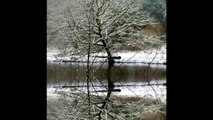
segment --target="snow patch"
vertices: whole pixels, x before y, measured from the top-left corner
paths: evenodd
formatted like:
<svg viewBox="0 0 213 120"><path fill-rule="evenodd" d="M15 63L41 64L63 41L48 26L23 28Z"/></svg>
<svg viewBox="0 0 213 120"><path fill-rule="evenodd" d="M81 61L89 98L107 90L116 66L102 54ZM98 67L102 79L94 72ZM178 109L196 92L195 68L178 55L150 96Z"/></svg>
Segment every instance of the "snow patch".
<svg viewBox="0 0 213 120"><path fill-rule="evenodd" d="M162 46L160 49L156 49L144 51L123 51L112 53L113 56L121 56L121 59L114 61L121 62L139 63L166 63L166 46ZM59 57L59 51L55 50L48 50L47 53L47 61L50 62L64 60L73 60L82 61L86 61L86 57L72 56L73 57L67 56L63 57ZM107 59L105 58L96 58L94 57L90 59L92 60L99 61L103 61ZM99 56L107 56L107 54L105 53L98 53L98 57ZM90 56L96 56L97 54L93 54Z"/></svg>
<svg viewBox="0 0 213 120"><path fill-rule="evenodd" d="M166 102L166 86L162 85L145 85L148 83L137 83L131 82L132 83L126 83L133 86L129 86L115 87L116 90L117 89L121 89L121 92L113 92L112 95L125 96L131 97L129 96L138 97L146 97L150 98L159 99L163 101L164 102ZM47 90L47 98L56 98L60 96L60 95L55 92L58 91L62 91L67 93L68 92L72 92L76 91L77 92L82 91L86 92L87 90L87 88L85 87L67 88L58 88L48 87ZM107 92L94 92L94 90L96 91L106 89L102 87L90 87L91 94L101 96L106 96ZM161 80L159 81L153 81L149 83L151 84L161 84L166 83L166 80ZM115 83L115 86L118 85L119 85L119 83ZM141 86L142 85L144 86Z"/></svg>

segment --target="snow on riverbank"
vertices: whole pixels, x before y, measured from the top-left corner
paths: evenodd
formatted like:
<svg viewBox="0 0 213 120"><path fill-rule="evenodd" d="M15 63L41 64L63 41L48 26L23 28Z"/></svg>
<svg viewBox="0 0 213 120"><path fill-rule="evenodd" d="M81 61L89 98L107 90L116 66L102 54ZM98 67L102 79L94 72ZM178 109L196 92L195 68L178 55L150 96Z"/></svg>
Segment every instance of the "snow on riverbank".
<svg viewBox="0 0 213 120"><path fill-rule="evenodd" d="M156 63L166 63L166 46L164 46L159 49L157 49L146 51L121 51L113 53L112 52L113 56L121 56L121 59L117 60L115 60L121 62L140 63L151 63L149 62ZM165 102L166 100L166 86L159 85L159 86L154 85L153 87L149 86L137 87L133 86L123 87L119 87L119 90L120 88L122 92L117 93L117 95L122 96L134 96L145 97L143 96L157 97L163 101ZM59 60L70 60L70 57L66 56L67 57L59 57L59 51L55 50L48 50L47 53L47 61L50 62L56 61ZM47 89L47 93L48 99L51 98L57 98L59 95L54 92L57 90L61 90L69 92L71 90L67 89L57 89L52 87L48 87ZM95 59L95 61L103 61L107 58L97 58L93 57L95 58L91 58L91 60ZM78 56L74 56L80 61L86 61L86 57L84 58L79 58ZM98 56L106 56L106 53L99 53ZM98 54L94 54L90 56L95 56ZM133 83L131 84L135 84L139 85L138 83ZM96 88L97 90L101 88ZM82 90L85 88L81 89Z"/></svg>
<svg viewBox="0 0 213 120"><path fill-rule="evenodd" d="M166 102L166 86L160 85L154 85L148 86L148 85L146 86L142 86L144 87L138 86L130 86L116 87L116 89L120 89L122 91L120 92L113 92L112 96L113 95L127 97L144 97L156 99L160 99L161 101ZM56 88L50 87L48 88L47 89L47 99L56 98L57 98L61 95L59 94L56 93L62 91L65 92L74 92L74 90L69 88ZM95 90L101 90L104 88L96 87L90 87L91 93L91 94L101 96L106 96L107 93L105 92L98 92L100 93L92 92ZM81 87L83 88L76 88L76 93L78 93L78 91L84 91L85 93L87 92L87 88L85 87Z"/></svg>
<svg viewBox="0 0 213 120"><path fill-rule="evenodd" d="M120 87L115 87L115 89L119 89L122 91L120 92L113 92L112 96L113 95L127 97L146 97L150 98L159 99L164 102L166 102L166 86L162 85L156 85L161 83L162 84L167 82L164 80L161 80L157 81L151 81L149 86L147 83L141 83L135 82L137 83L131 82L127 84L122 84L125 85ZM87 87L79 87L67 88L63 88L59 86L57 87L53 87L49 86L48 88L47 86L47 99L56 98L58 98L60 95L56 93L61 91L66 92L72 92L76 91L77 94L79 91L87 93ZM102 90L105 88L101 87L97 87L93 86L94 87L90 87L90 90L91 94L101 96L106 96L107 93L105 92L100 92L98 93L94 92L94 90L99 91L97 90ZM115 85L123 85L119 83L118 83L115 83ZM142 86L144 87L141 87Z"/></svg>
<svg viewBox="0 0 213 120"><path fill-rule="evenodd" d="M145 51L121 51L113 53L111 54L114 56L121 56L121 59L115 61L123 62L140 63L140 62L143 63L166 63L166 46L162 46L160 49L156 49ZM48 50L47 53L47 61L50 62L56 61L59 60L71 60L72 58L68 56L64 57L58 57L59 51L55 50ZM78 56L74 56L80 61L86 61L86 57L79 58ZM104 58L91 58L96 60L94 61L102 61L106 59ZM108 54L104 53L98 53L98 57L99 56L105 56ZM90 56L96 56L97 54L94 54Z"/></svg>

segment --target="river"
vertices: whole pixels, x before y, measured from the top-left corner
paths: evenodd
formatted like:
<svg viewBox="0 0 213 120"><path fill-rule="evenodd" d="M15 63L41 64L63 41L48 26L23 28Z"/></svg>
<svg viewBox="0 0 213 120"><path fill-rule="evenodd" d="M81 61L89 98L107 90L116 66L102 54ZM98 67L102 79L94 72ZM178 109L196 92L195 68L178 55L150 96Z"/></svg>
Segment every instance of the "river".
<svg viewBox="0 0 213 120"><path fill-rule="evenodd" d="M114 88L120 90L120 92L115 91L112 95L123 96L152 97L157 99L161 99L162 101L166 102L166 65L155 64L155 65L149 64L151 65L145 64L117 64L113 65L111 78L114 84ZM47 97L57 97L57 94L54 92L57 90L69 91L70 90L75 91L73 90L80 91L87 91L86 76L86 64L82 63L69 63L55 62L47 63ZM95 95L106 95L107 78L106 74L107 64L96 63L91 65L90 84L90 92Z"/></svg>

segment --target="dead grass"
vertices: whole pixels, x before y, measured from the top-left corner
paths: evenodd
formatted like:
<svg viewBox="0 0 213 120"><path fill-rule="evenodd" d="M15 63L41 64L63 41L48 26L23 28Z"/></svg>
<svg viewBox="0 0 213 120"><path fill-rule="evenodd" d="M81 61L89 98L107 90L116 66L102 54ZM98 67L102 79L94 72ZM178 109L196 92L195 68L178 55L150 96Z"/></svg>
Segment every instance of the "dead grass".
<svg viewBox="0 0 213 120"><path fill-rule="evenodd" d="M142 32L143 34L148 35L153 35L160 36L165 34L166 32L164 29L163 24L159 22L155 23L157 24L149 25L145 26Z"/></svg>

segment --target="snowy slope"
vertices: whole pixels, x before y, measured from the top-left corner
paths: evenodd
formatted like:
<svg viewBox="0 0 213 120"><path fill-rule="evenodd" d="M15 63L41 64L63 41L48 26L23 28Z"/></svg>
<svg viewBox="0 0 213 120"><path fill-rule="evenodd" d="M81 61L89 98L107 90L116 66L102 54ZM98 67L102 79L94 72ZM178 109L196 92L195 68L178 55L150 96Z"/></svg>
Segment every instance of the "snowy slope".
<svg viewBox="0 0 213 120"><path fill-rule="evenodd" d="M155 63L166 63L166 46L164 46L159 49L157 51L157 49L146 51L123 51L112 53L114 57L115 56L121 56L121 59L115 61L124 62L130 62L141 63L139 62L148 63L150 62ZM72 59L68 56L64 57L58 57L59 51L55 50L48 50L47 53L47 61L50 62L56 61L59 60L69 60ZM91 58L96 60L94 61L102 61L106 59L104 58ZM78 58L79 61L86 61L86 57L82 58ZM101 56L105 56L108 54L104 53L100 53L97 55ZM97 54L94 54L90 56L94 56Z"/></svg>

